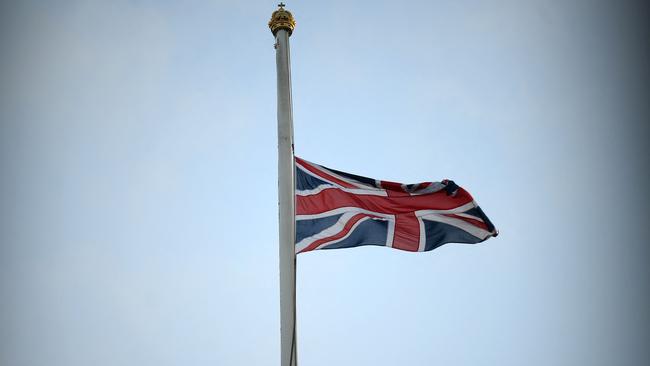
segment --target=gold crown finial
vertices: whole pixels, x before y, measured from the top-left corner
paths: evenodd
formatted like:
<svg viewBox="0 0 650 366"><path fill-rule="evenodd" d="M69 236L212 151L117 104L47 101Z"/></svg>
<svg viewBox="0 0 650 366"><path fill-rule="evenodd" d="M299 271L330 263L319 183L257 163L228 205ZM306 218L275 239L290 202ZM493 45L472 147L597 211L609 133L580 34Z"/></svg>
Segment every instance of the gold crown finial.
<svg viewBox="0 0 650 366"><path fill-rule="evenodd" d="M268 24L269 27L274 35L276 34L278 30L283 29L287 30L290 36L295 27L296 23L291 13L284 9L285 4L281 2L278 5L278 9L272 13L271 19Z"/></svg>

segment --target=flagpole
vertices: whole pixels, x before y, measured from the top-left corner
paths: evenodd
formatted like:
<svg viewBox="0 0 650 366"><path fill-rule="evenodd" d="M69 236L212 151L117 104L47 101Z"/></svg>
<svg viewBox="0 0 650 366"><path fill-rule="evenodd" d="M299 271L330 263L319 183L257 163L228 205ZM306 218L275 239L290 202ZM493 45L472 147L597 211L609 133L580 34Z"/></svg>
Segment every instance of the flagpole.
<svg viewBox="0 0 650 366"><path fill-rule="evenodd" d="M279 261L280 283L281 366L297 366L295 278L296 269L295 250L295 216L293 137L293 124L290 75L290 59L289 38L295 26L295 22L291 13L284 9L284 4L280 3L278 8L272 15L269 26L275 38L277 77L277 107L278 129L278 189L279 211Z"/></svg>

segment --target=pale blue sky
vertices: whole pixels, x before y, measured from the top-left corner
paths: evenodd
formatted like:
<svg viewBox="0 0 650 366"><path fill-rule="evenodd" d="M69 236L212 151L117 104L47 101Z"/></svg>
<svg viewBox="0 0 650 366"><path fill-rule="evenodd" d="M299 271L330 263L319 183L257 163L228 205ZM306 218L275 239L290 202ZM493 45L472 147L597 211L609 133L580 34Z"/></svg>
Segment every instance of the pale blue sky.
<svg viewBox="0 0 650 366"><path fill-rule="evenodd" d="M365 176L409 183L451 178L469 190L500 230L501 236L478 245L447 245L432 252L415 254L375 247L306 253L298 257L298 349L300 365L472 365L641 365L650 358L648 259L648 95L647 8L630 1L342 1L287 2L299 23L291 39L296 154L309 160ZM275 73L274 40L266 24L277 2L267 1L113 1L3 2L0 6L0 145L2 161L0 276L0 364L13 366L218 365L279 365Z"/></svg>

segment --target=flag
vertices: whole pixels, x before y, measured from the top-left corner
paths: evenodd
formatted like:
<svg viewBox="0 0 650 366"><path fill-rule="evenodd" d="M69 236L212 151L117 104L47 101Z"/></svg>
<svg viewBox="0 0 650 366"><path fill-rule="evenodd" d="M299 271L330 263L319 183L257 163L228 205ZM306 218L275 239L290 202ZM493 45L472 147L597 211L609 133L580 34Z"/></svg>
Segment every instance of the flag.
<svg viewBox="0 0 650 366"><path fill-rule="evenodd" d="M407 251L430 251L446 243L479 243L499 233L469 193L450 180L412 184L406 184L377 180L330 169L295 157L296 187L295 193L296 213L296 254L319 249L333 249L372 245L390 247Z"/></svg>

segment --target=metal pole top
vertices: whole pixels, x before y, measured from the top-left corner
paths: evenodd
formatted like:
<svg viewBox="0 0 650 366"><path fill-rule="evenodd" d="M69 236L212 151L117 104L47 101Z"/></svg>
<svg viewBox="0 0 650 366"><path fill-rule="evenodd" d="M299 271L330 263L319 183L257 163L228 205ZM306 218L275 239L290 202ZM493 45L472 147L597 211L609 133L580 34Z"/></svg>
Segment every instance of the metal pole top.
<svg viewBox="0 0 650 366"><path fill-rule="evenodd" d="M281 2L278 6L278 9L272 13L272 15L268 25L272 32L275 37L278 30L283 29L287 30L288 34L291 35L295 27L296 23L291 12L284 9L285 4Z"/></svg>

